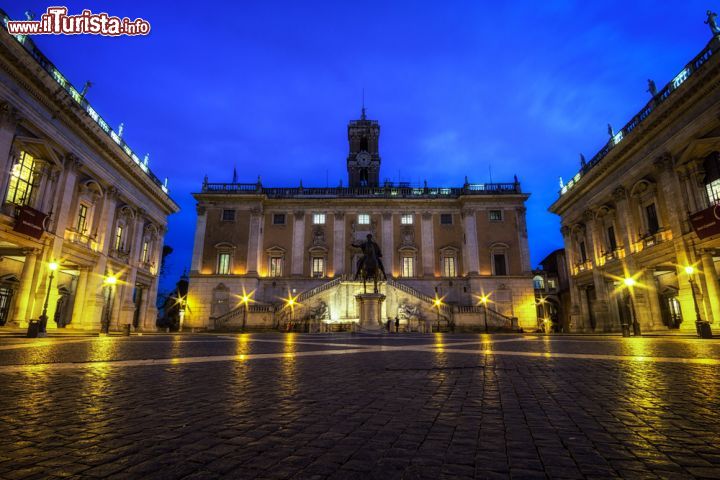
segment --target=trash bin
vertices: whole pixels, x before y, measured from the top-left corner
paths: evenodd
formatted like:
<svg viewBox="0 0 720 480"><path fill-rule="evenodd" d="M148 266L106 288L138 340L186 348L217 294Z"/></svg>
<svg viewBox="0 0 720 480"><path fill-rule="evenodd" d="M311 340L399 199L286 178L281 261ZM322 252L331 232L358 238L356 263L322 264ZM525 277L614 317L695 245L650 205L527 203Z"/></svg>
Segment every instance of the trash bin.
<svg viewBox="0 0 720 480"><path fill-rule="evenodd" d="M37 320L30 320L29 323L27 333L27 338L37 338L39 335L40 322Z"/></svg>
<svg viewBox="0 0 720 480"><path fill-rule="evenodd" d="M131 326L130 324L126 324L124 325L123 326L123 335L126 336L130 336Z"/></svg>
<svg viewBox="0 0 720 480"><path fill-rule="evenodd" d="M696 322L697 332L698 330L698 336L705 339L712 338L712 331L709 322Z"/></svg>

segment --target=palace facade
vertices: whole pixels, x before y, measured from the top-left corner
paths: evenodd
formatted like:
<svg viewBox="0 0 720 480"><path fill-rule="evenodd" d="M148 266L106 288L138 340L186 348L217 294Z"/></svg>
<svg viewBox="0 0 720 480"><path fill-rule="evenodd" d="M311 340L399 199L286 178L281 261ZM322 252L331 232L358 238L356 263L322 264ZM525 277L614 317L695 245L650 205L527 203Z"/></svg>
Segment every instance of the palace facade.
<svg viewBox="0 0 720 480"><path fill-rule="evenodd" d="M260 183L203 183L196 197L198 215L190 277L185 326L212 329L244 327L289 328L298 324L307 330L350 327L359 320L355 295L362 292L362 284L353 280L360 251L350 245L372 235L381 250L388 281L380 283L380 292L386 296L382 318L399 318L403 329L483 328L486 317L491 328L537 328L524 205L529 195L521 190L520 183L466 184L455 188L416 187L380 181L379 122L367 119L364 108L360 119L348 124L349 153L347 157L348 186L335 188L267 187ZM485 311L481 298L487 299Z"/></svg>
<svg viewBox="0 0 720 480"><path fill-rule="evenodd" d="M168 215L179 210L165 187L122 139L122 130L115 132L43 54L27 36L10 36L4 28L0 30L0 168L3 173L0 179L0 327L25 327L45 311L48 329L64 327L99 331L102 323L115 330L129 323L137 329L154 330L157 316L155 304L161 256ZM3 27L9 19L0 10Z"/></svg>
<svg viewBox="0 0 720 480"><path fill-rule="evenodd" d="M650 84L651 100L617 134L610 129L609 142L564 186L549 211L560 215L569 271L571 296L570 329L574 331L619 331L622 324L630 324L636 318L642 331L676 329L695 331L697 319L717 325L720 318L720 290L718 284L718 263L720 251L720 142L720 41L715 34L709 44L666 85L658 91Z"/></svg>

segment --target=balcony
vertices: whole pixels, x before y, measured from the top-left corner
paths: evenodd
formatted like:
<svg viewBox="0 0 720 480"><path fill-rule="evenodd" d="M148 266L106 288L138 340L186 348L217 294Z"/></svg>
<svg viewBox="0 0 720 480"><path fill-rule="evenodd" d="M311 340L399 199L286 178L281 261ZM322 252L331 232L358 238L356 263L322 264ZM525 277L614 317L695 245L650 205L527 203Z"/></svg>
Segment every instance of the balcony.
<svg viewBox="0 0 720 480"><path fill-rule="evenodd" d="M88 235L84 232L79 232L74 229L66 229L64 239L74 244L80 245L93 251L98 251L99 247L96 236L95 234Z"/></svg>
<svg viewBox="0 0 720 480"><path fill-rule="evenodd" d="M634 243L633 249L633 253L638 253L646 249L667 241L672 240L672 232L669 228L665 227L654 233L647 232L639 235L639 241Z"/></svg>
<svg viewBox="0 0 720 480"><path fill-rule="evenodd" d="M592 270L593 266L591 260L586 260L588 261L580 262L576 263L573 268L573 275L577 275L585 271L587 271Z"/></svg>
<svg viewBox="0 0 720 480"><path fill-rule="evenodd" d="M120 249L111 249L110 252L110 256L124 263L128 263L129 261L129 251L127 251Z"/></svg>
<svg viewBox="0 0 720 480"><path fill-rule="evenodd" d="M601 259L602 265L625 257L625 249L621 246L613 250L606 252L601 252Z"/></svg>
<svg viewBox="0 0 720 480"><path fill-rule="evenodd" d="M154 275L156 272L155 262L143 261L141 261L138 266L142 270L148 271L149 272Z"/></svg>

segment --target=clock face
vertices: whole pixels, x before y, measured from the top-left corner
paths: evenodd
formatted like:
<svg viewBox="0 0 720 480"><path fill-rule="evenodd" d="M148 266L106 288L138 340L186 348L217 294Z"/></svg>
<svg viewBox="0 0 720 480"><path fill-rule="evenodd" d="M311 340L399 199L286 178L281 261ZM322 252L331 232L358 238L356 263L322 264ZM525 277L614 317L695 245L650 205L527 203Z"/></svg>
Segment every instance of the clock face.
<svg viewBox="0 0 720 480"><path fill-rule="evenodd" d="M370 164L371 160L371 156L368 152L364 151L357 154L356 159L357 165L361 167L368 167Z"/></svg>

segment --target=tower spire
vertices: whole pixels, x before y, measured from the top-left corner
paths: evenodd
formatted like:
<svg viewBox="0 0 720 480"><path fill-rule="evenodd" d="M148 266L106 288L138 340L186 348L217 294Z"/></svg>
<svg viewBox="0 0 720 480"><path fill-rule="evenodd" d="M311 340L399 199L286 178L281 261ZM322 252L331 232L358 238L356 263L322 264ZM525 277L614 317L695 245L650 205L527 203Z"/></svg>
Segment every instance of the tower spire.
<svg viewBox="0 0 720 480"><path fill-rule="evenodd" d="M363 86L362 93L362 105L361 116L361 120L366 120L366 112L364 100L365 100L364 89L364 87Z"/></svg>

